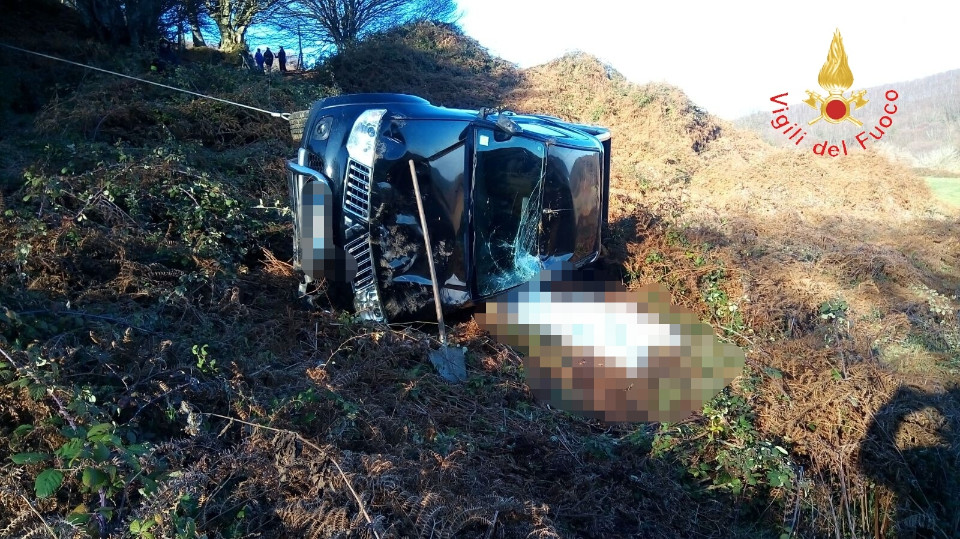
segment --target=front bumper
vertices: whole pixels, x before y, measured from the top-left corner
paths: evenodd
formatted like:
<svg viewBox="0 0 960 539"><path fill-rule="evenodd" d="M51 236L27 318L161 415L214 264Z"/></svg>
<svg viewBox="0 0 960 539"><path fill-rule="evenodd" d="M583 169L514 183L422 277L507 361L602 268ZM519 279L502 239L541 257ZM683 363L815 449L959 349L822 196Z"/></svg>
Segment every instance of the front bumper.
<svg viewBox="0 0 960 539"><path fill-rule="evenodd" d="M287 168L291 207L293 215L294 251L293 266L305 274L305 283L301 288L301 293L306 293L306 285L313 281L325 280L330 283L349 283L353 289L355 311L362 320L385 321L370 259L369 234L365 234L345 248L338 245L336 241L337 224L334 217L336 205L340 202L334 195L330 179L322 173L292 160L287 162ZM358 264L358 255L362 262ZM303 156L298 160L304 162Z"/></svg>
<svg viewBox="0 0 960 539"><path fill-rule="evenodd" d="M337 282L352 282L357 272L357 265L352 256L348 256L345 250L336 245L334 239L335 228L333 212L335 202L329 178L317 171L289 160L287 164L294 218L294 262L312 280L324 279Z"/></svg>

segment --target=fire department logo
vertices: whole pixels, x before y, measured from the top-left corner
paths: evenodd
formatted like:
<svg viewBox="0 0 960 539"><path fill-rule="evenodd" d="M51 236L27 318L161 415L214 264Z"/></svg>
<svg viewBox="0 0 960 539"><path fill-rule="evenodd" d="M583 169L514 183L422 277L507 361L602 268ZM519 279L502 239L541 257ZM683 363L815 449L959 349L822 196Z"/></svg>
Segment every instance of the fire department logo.
<svg viewBox="0 0 960 539"><path fill-rule="evenodd" d="M863 129L852 138L848 146L847 139L826 139L813 145L812 151L815 155L832 157L845 156L858 144L865 151L870 140L879 141L893 124L893 119L898 110L899 93L892 88L883 93L884 100L882 114L869 131L863 127L863 123L851 114L867 105L866 90L852 92L848 98L845 94L853 84L853 75L850 69L840 33L836 30L831 43L827 58L819 74L818 81L821 87L829 93L825 97L807 89L807 99L801 101L820 114L807 124L812 125L823 119L829 124L840 124L847 121ZM770 102L780 106L773 109L770 126L798 147L808 134L800 124L804 121L796 117L792 122L789 101L789 92L783 92L770 98ZM823 137L820 128L813 128L815 136ZM843 134L844 129L833 130L833 137ZM879 108L877 102L870 107Z"/></svg>
<svg viewBox="0 0 960 539"><path fill-rule="evenodd" d="M844 93L853 85L853 74L849 67L841 36L837 28L832 40L826 61L820 71L818 79L819 85L829 93L825 98L815 92L807 90L808 98L802 102L819 111L821 115L808 122L812 125L821 119L833 124L837 124L848 121L858 126L862 126L862 122L853 117L851 113L865 105L869 101L864 98L866 90L851 93L850 97L845 97Z"/></svg>

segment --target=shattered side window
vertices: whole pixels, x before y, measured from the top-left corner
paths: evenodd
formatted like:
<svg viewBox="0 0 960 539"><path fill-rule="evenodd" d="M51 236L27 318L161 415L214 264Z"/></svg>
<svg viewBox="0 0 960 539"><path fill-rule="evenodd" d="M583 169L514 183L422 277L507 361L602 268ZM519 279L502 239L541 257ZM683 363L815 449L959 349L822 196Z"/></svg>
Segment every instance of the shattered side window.
<svg viewBox="0 0 960 539"><path fill-rule="evenodd" d="M528 281L539 273L541 266L538 250L538 231L543 203L543 180L545 161L545 147L541 142L518 136L505 139L505 135L486 129L478 129L476 133L473 188L475 235L475 253L478 289L481 296L491 295Z"/></svg>

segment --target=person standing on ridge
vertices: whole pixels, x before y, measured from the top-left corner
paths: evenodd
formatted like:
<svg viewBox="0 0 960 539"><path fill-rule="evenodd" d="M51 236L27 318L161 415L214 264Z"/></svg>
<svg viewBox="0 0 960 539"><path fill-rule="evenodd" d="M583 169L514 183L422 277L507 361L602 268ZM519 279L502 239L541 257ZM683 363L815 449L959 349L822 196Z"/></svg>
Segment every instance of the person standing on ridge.
<svg viewBox="0 0 960 539"><path fill-rule="evenodd" d="M257 48L255 56L255 60L259 70L262 72L264 68L264 57L260 49L261 48Z"/></svg>
<svg viewBox="0 0 960 539"><path fill-rule="evenodd" d="M281 73L286 73L286 53L283 47L284 46L280 46L277 54L278 66Z"/></svg>
<svg viewBox="0 0 960 539"><path fill-rule="evenodd" d="M268 46L263 55L267 73L271 72L274 59L274 54Z"/></svg>

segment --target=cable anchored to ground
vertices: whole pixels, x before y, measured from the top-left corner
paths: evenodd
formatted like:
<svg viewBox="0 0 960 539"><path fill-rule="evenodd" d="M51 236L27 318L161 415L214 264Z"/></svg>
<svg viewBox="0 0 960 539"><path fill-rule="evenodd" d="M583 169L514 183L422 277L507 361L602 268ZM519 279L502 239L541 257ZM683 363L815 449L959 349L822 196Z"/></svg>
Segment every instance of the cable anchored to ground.
<svg viewBox="0 0 960 539"><path fill-rule="evenodd" d="M291 114L271 111L232 101L156 82L133 76L108 70L69 60L29 50L3 43L0 43L1 47L73 65L129 79L204 98L264 113L276 118L281 118L289 121Z"/></svg>

